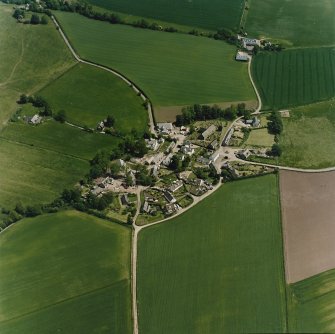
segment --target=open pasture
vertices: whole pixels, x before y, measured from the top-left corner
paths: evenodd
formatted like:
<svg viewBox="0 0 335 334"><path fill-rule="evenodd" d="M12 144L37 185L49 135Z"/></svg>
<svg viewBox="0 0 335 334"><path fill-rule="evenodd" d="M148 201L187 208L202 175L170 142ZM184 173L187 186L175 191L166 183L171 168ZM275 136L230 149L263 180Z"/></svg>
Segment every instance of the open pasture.
<svg viewBox="0 0 335 334"><path fill-rule="evenodd" d="M56 78L62 73L74 64L73 58L51 22L47 25L40 25L36 26L28 24L18 24L16 20L11 16L13 11L13 5L6 5L0 3L0 68L0 129L6 123L10 116L17 109L16 101L21 93L33 93L40 89L47 83Z"/></svg>
<svg viewBox="0 0 335 334"><path fill-rule="evenodd" d="M288 288L288 299L289 313L288 321L290 333L335 333L335 270L330 270L323 273L290 285Z"/></svg>
<svg viewBox="0 0 335 334"><path fill-rule="evenodd" d="M314 46L335 45L335 1L331 0L317 0L319 1L306 0L282 1L274 0L251 0L247 19L246 30L250 36L274 39L288 46Z"/></svg>
<svg viewBox="0 0 335 334"><path fill-rule="evenodd" d="M251 131L247 140L245 144L247 146L271 147L274 143L274 135L269 134L267 128L263 128L261 129L255 129Z"/></svg>
<svg viewBox="0 0 335 334"><path fill-rule="evenodd" d="M87 65L79 64L54 81L39 92L50 104L54 112L61 110L65 111L69 122L82 126L85 125L92 128L96 128L97 124L109 115L115 116L115 126L119 131L126 132L134 128L139 131L144 132L148 122L146 109L142 106L143 100L137 96L133 89L117 77L106 71Z"/></svg>
<svg viewBox="0 0 335 334"><path fill-rule="evenodd" d="M184 214L170 221L143 230L139 235L138 268L138 285L139 331L147 334L156 333L255 333L286 332L285 290L278 187L276 175L267 176L225 184L212 195Z"/></svg>
<svg viewBox="0 0 335 334"><path fill-rule="evenodd" d="M81 57L116 69L138 85L150 98L156 108L160 106L175 106L196 103L216 103L228 101L242 101L255 99L255 95L248 77L247 64L234 61L235 47L219 41L182 34L176 34L140 29L122 25L111 25L107 23L89 19L76 14L61 12L57 12L57 17L73 45Z"/></svg>
<svg viewBox="0 0 335 334"><path fill-rule="evenodd" d="M335 268L335 245L333 239L335 232L335 221L334 223L335 212L334 204L335 198L335 172L321 173L303 173L287 171L280 171L280 183L285 250L286 277L287 283L294 283L325 271L331 269Z"/></svg>
<svg viewBox="0 0 335 334"><path fill-rule="evenodd" d="M260 53L254 58L252 66L253 77L260 92L263 104L263 109L278 109L307 104L315 102L329 99L335 96L335 48L312 48L308 49L298 49L283 51L278 53L264 52Z"/></svg>
<svg viewBox="0 0 335 334"><path fill-rule="evenodd" d="M170 22L201 28L216 30L220 28L225 27L233 30L238 29L245 0L195 0L191 1L169 0L146 0L142 1L130 0L90 0L89 2L97 6L124 13Z"/></svg>
<svg viewBox="0 0 335 334"><path fill-rule="evenodd" d="M24 219L1 234L0 243L1 256L0 267L1 274L0 289L0 330L1 334L42 333L76 333L80 334L103 333L132 333L130 279L130 256L131 230L127 228L75 211L68 211L55 214L45 215L30 219Z"/></svg>

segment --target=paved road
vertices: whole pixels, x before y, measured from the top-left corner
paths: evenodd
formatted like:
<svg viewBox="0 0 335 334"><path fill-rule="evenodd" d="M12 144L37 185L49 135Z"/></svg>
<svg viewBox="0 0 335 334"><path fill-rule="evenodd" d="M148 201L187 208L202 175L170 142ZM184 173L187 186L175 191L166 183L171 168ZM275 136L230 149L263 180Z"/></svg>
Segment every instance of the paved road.
<svg viewBox="0 0 335 334"><path fill-rule="evenodd" d="M152 105L148 98L142 93L138 87L131 82L125 77L121 74L107 67L100 65L81 59L72 46L64 33L61 28L54 16L52 16L52 19L61 36L72 54L77 61L81 63L96 67L98 68L109 72L116 76L133 88L136 93L136 94L140 93L140 96L144 102L148 101L148 108L147 106L149 120L150 132L155 135L157 135L155 128L153 114L153 110Z"/></svg>
<svg viewBox="0 0 335 334"><path fill-rule="evenodd" d="M250 57L250 59L248 63L248 72L250 80L252 84L258 100L258 106L255 112L253 113L259 113L262 108L262 103L261 98L254 81L251 74L251 69L252 57Z"/></svg>

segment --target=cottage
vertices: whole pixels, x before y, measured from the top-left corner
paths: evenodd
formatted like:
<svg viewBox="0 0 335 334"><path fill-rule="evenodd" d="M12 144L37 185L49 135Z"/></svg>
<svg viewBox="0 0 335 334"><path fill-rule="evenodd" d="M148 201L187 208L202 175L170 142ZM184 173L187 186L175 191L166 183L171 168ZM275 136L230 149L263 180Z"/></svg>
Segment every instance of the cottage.
<svg viewBox="0 0 335 334"><path fill-rule="evenodd" d="M204 131L201 135L201 137L204 141L205 140L215 132L217 128L216 127L215 125L212 125Z"/></svg>
<svg viewBox="0 0 335 334"><path fill-rule="evenodd" d="M176 200L172 194L168 191L164 191L163 196L164 194L165 199L170 203L176 203Z"/></svg>
<svg viewBox="0 0 335 334"><path fill-rule="evenodd" d="M36 114L31 118L29 119L29 123L35 125L40 124L42 120L42 117L37 114Z"/></svg>
<svg viewBox="0 0 335 334"><path fill-rule="evenodd" d="M183 185L183 182L180 180L176 180L178 181L174 181L174 183L169 187L169 191L173 193L180 189Z"/></svg>
<svg viewBox="0 0 335 334"><path fill-rule="evenodd" d="M173 130L173 124L171 123L157 123L157 129L161 134L165 135L169 135Z"/></svg>
<svg viewBox="0 0 335 334"><path fill-rule="evenodd" d="M249 61L249 56L246 52L238 51L235 58L238 61Z"/></svg>

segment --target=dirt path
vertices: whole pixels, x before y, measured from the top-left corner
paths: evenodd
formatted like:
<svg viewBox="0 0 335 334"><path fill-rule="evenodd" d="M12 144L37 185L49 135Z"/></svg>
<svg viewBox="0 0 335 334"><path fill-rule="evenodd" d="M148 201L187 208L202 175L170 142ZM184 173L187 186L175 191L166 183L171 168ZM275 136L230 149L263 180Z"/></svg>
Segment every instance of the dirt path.
<svg viewBox="0 0 335 334"><path fill-rule="evenodd" d="M262 108L262 103L260 95L258 91L255 83L252 77L251 70L252 57L250 57L250 59L248 63L248 71L249 77L255 92L258 100L258 106L255 112L255 114L260 113L260 111Z"/></svg>
<svg viewBox="0 0 335 334"><path fill-rule="evenodd" d="M106 71L111 73L119 78L132 87L136 94L140 94L140 96L143 101L148 103L147 109L148 113L150 132L155 135L157 135L155 128L153 113L153 108L151 103L147 96L142 93L138 87L121 74L105 66L99 65L92 62L81 59L72 46L69 41L65 34L62 30L60 26L54 16L51 17L56 27L67 46L74 57L78 62L92 66Z"/></svg>

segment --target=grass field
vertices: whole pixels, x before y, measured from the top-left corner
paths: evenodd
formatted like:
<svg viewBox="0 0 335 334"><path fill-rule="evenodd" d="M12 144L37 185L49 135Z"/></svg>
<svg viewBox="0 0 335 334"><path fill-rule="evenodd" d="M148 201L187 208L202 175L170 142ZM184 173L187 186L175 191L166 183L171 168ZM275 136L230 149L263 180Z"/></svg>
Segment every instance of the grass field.
<svg viewBox="0 0 335 334"><path fill-rule="evenodd" d="M119 143L118 138L100 134L92 134L51 120L35 127L21 123L12 123L3 130L0 135L0 205L12 207L20 200L24 203L30 204L35 203L46 203L52 200L65 188L70 187L88 173L89 166L88 162L101 148L109 151Z"/></svg>
<svg viewBox="0 0 335 334"><path fill-rule="evenodd" d="M67 69L74 64L72 57L52 24L36 26L30 25L18 24L12 16L13 6L0 3L0 60L0 129L11 115L16 110L17 106L15 102L21 93L32 93L42 88L45 84L58 76Z"/></svg>
<svg viewBox="0 0 335 334"><path fill-rule="evenodd" d="M154 333L246 333L286 332L285 285L284 281L282 244L277 177L273 175L225 184L215 193L184 214L168 222L146 229L139 234L138 285L139 320L140 331L147 334Z"/></svg>
<svg viewBox="0 0 335 334"><path fill-rule="evenodd" d="M202 0L185 1L171 0L145 0L140 2L135 0L90 0L90 3L102 7L120 12L166 21L190 26L215 30L219 28L226 27L232 29L238 29L244 5L244 0L212 0L208 1Z"/></svg>
<svg viewBox="0 0 335 334"><path fill-rule="evenodd" d="M115 120L115 127L120 131L125 132L135 128L139 131L145 131L148 122L146 109L142 106L143 100L124 82L109 72L98 69L88 65L81 64L76 66L67 72L61 77L50 84L38 93L46 98L51 105L54 111L65 110L69 122L95 128L100 121L106 118L109 114L114 116Z"/></svg>
<svg viewBox="0 0 335 334"><path fill-rule="evenodd" d="M314 46L335 45L335 2L332 0L321 0L317 1L307 0L284 1L270 0L251 0L247 19L246 30L250 36L270 38L275 39L289 46Z"/></svg>
<svg viewBox="0 0 335 334"><path fill-rule="evenodd" d="M260 129L252 130L249 135L248 139L245 144L245 145L250 146L258 146L263 147L261 146L271 147L274 143L274 135L269 134L267 128L262 128L264 129Z"/></svg>
<svg viewBox="0 0 335 334"><path fill-rule="evenodd" d="M290 285L288 289L289 313L289 331L292 333L333 333L335 330L335 270L331 270L294 284Z"/></svg>
<svg viewBox="0 0 335 334"><path fill-rule="evenodd" d="M0 267L1 274L0 289L0 330L2 334L31 333L76 333L80 334L103 333L132 333L131 315L130 268L130 254L131 230L76 211L68 211L55 214L45 215L32 219L25 219L1 234L0 243L1 256Z"/></svg>
<svg viewBox="0 0 335 334"><path fill-rule="evenodd" d="M254 59L252 68L253 75L261 95L264 109L278 109L307 104L323 100L329 99L335 96L335 48L312 48L308 49L300 49L290 50L278 53L261 53Z"/></svg>
<svg viewBox="0 0 335 334"><path fill-rule="evenodd" d="M255 96L247 74L247 64L239 63L234 60L235 48L223 42L214 40L181 34L168 33L139 29L122 25L111 25L107 23L93 20L74 14L62 12L55 13L63 28L81 57L109 66L121 72L143 89L153 102L155 107L181 105L196 103L211 103L229 101L252 100Z"/></svg>

